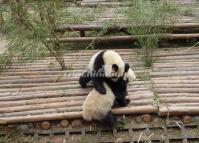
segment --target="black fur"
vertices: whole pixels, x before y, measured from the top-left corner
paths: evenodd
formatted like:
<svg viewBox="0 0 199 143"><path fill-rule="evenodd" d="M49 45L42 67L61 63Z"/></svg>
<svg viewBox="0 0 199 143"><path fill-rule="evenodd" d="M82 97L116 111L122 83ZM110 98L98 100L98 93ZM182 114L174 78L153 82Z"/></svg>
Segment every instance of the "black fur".
<svg viewBox="0 0 199 143"><path fill-rule="evenodd" d="M94 62L94 64L93 71L89 72L85 72L82 76L80 76L79 82L81 86L81 87L85 88L86 87L88 82L91 81L93 82L94 87L96 90L97 91L101 94L106 94L106 90L104 86L103 87L103 82L105 79L105 73L103 68L104 62L103 57L104 51L102 51L102 52L98 54Z"/></svg>
<svg viewBox="0 0 199 143"><path fill-rule="evenodd" d="M105 77L101 78L101 80L106 82L109 86L113 92L116 97L116 99L114 103L114 108L115 106L118 107L123 107L127 105L128 105L129 101L129 99L126 99L127 94L128 96L127 88L128 80L124 80L123 77L120 77L116 82L109 78L103 78ZM81 76L80 79L80 83L82 87L86 87L87 83L92 79L90 76L85 77ZM124 74L128 71L130 67L128 63L125 63L125 67ZM91 75L87 72L86 72L82 75ZM95 88L95 85L94 86Z"/></svg>
<svg viewBox="0 0 199 143"><path fill-rule="evenodd" d="M80 76L79 80L79 84L80 84L82 88L86 88L87 86L87 84L90 80L91 82L91 74L88 72L84 72L83 75Z"/></svg>
<svg viewBox="0 0 199 143"><path fill-rule="evenodd" d="M115 116L113 115L111 111L108 112L108 113L101 122L105 125L112 128L116 125L117 120Z"/></svg>
<svg viewBox="0 0 199 143"><path fill-rule="evenodd" d="M105 78L105 81L109 86L113 92L116 97L116 99L114 103L114 107L123 107L129 104L130 100L129 102L129 99L126 99L126 97L128 94L127 89L128 79L126 80L123 79L125 73L127 73L130 67L131 66L127 63L125 63L125 67L123 76L122 77L118 77L120 78L115 82L112 80L108 78Z"/></svg>
<svg viewBox="0 0 199 143"><path fill-rule="evenodd" d="M104 72L105 74L103 67L104 63L103 56L105 51L103 51L99 53L96 58L94 62L93 73L94 74L96 74L91 76L93 77L91 77L94 87L96 90L97 91L101 94L106 94L106 90L104 86L103 85L104 77L105 79ZM97 73L97 77L96 75Z"/></svg>

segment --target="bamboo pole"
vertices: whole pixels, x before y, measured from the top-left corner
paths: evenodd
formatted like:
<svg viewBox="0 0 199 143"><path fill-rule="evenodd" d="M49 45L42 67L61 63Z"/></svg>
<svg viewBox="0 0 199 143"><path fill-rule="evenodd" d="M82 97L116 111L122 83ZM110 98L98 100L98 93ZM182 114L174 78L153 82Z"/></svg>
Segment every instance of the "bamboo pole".
<svg viewBox="0 0 199 143"><path fill-rule="evenodd" d="M174 116L179 115L198 115L199 113L199 107L195 106L197 107L182 106L178 107L180 106L171 106L169 107L160 107L159 110L159 115L162 116L167 116L168 114L171 115L176 115Z"/></svg>
<svg viewBox="0 0 199 143"><path fill-rule="evenodd" d="M163 94L159 94L157 95L161 98L168 97L189 97L190 98L195 97L199 97L199 94L197 93L161 93Z"/></svg>
<svg viewBox="0 0 199 143"><path fill-rule="evenodd" d="M199 88L199 84L192 84L188 83L184 84L178 83L180 84L171 83L173 84L164 83L166 84L154 84L153 87L158 89L159 88Z"/></svg>
<svg viewBox="0 0 199 143"><path fill-rule="evenodd" d="M44 114L42 115L24 116L21 116L5 118L0 118L0 124L7 124L18 123L35 122L40 121L55 120L72 119L78 118L82 118L82 112L65 112L63 113ZM121 114L121 115L126 114L146 113L156 113L158 109L152 106L141 106L139 107L125 107L121 108L113 109L113 113L118 115Z"/></svg>
<svg viewBox="0 0 199 143"><path fill-rule="evenodd" d="M75 96L71 98L72 97L63 97L47 98L37 98L29 100L25 100L13 101L6 101L0 102L0 108L11 107L19 106L34 105L51 103L62 102L66 102L81 101L85 100L86 96L86 94L83 96Z"/></svg>
<svg viewBox="0 0 199 143"><path fill-rule="evenodd" d="M171 84L175 84L173 85L177 84L181 84L179 85L186 84L184 85L189 84L199 84L199 80L198 79L194 80L189 79L185 80L187 79L183 80L170 80L166 79L164 80L152 80L153 85L154 84L160 85Z"/></svg>
<svg viewBox="0 0 199 143"><path fill-rule="evenodd" d="M56 28L56 32L72 31L88 31L97 30L101 30L103 29L103 25L99 24L94 24L84 25L80 24L76 25L72 24L74 25L67 25L59 26ZM199 24L197 23L183 23L181 24L169 25L165 27L173 28L171 29L176 30L181 29L179 30L188 29L199 28ZM123 29L127 29L130 27L126 26L122 26L124 27L118 26L111 26L113 27L108 27L107 30L112 30ZM142 26L147 26L145 25L144 25Z"/></svg>
<svg viewBox="0 0 199 143"><path fill-rule="evenodd" d="M150 74L152 77L156 77L163 76L161 77L174 76L178 76L189 75L193 75L191 76L195 75L199 75L199 71L174 71L172 72L153 72Z"/></svg>
<svg viewBox="0 0 199 143"><path fill-rule="evenodd" d="M198 80L199 78L197 75L186 75L184 76L177 76L163 77L154 77L151 79L156 80Z"/></svg>
<svg viewBox="0 0 199 143"><path fill-rule="evenodd" d="M161 93L199 93L199 89L197 88L159 88L154 90L156 91L154 92Z"/></svg>
<svg viewBox="0 0 199 143"><path fill-rule="evenodd" d="M87 94L88 94L88 93L91 89L80 90L78 89L76 90L71 90L67 92L67 91L60 90L50 91L41 91L37 92L39 91L34 92L33 90L33 92L17 93L10 94L9 92L7 93L1 94L0 101L11 101L24 100L28 100L36 98L58 97L66 96L70 97L71 96L83 96Z"/></svg>
<svg viewBox="0 0 199 143"><path fill-rule="evenodd" d="M0 112L1 114L4 113L16 112L23 111L33 110L44 109L56 108L65 107L80 106L82 105L83 101L72 101L68 102L58 102L54 103L42 104L29 105L19 106L12 107L0 108Z"/></svg>
<svg viewBox="0 0 199 143"><path fill-rule="evenodd" d="M199 102L199 94L198 97L190 97L192 98L188 97L161 97L160 100L162 103L190 103Z"/></svg>
<svg viewBox="0 0 199 143"><path fill-rule="evenodd" d="M31 110L27 111L17 112L6 113L0 114L0 118L12 117L19 116L26 116L35 115L50 114L58 113L67 112L75 112L80 111L82 110L82 106L76 106L74 107L65 107L57 108L47 109Z"/></svg>
<svg viewBox="0 0 199 143"><path fill-rule="evenodd" d="M117 36L101 37L77 37L63 38L59 38L59 41L62 42L90 42L92 41L99 42L120 41L136 41L138 38L143 37L143 38L148 36L144 36L143 35L139 36ZM178 40L182 39L180 40L191 39L199 39L199 34L195 33L197 34L167 34L159 35L159 39L162 40L177 40L178 38Z"/></svg>

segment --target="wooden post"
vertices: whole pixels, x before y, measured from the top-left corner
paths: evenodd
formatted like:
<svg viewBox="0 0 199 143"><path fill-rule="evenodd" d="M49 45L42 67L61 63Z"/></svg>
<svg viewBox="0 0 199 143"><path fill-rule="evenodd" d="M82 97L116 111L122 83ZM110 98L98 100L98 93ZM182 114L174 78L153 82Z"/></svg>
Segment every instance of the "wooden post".
<svg viewBox="0 0 199 143"><path fill-rule="evenodd" d="M85 37L85 31L79 31L80 33L80 37Z"/></svg>

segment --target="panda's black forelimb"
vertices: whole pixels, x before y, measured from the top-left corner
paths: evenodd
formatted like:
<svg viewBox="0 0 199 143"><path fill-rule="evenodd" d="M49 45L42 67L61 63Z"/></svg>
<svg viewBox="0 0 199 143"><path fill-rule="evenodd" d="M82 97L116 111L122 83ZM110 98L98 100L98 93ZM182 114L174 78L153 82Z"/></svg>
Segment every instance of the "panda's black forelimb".
<svg viewBox="0 0 199 143"><path fill-rule="evenodd" d="M80 76L79 80L79 84L80 84L82 88L86 88L87 86L87 84L90 80L91 82L92 77L91 79L91 74L87 71L88 72L84 72L83 75Z"/></svg>
<svg viewBox="0 0 199 143"><path fill-rule="evenodd" d="M116 98L116 100L114 102L114 107L123 107L127 106L130 102L130 100L125 98L120 99Z"/></svg>
<svg viewBox="0 0 199 143"><path fill-rule="evenodd" d="M92 77L92 79L93 85L96 90L97 91L101 94L106 94L106 90L103 84L104 81L103 78L99 77Z"/></svg>
<svg viewBox="0 0 199 143"><path fill-rule="evenodd" d="M112 128L116 125L117 121L116 117L113 115L111 111L109 111L107 115L106 115L102 121L103 124L107 126Z"/></svg>

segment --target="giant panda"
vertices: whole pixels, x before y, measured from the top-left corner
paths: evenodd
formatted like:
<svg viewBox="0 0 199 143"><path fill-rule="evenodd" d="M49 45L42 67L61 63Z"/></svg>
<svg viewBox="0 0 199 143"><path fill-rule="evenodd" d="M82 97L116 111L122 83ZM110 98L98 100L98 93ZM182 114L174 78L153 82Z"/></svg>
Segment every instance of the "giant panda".
<svg viewBox="0 0 199 143"><path fill-rule="evenodd" d="M106 94L102 96L94 87L93 89L88 95L82 106L83 108L82 117L83 115L84 120L89 121L96 120L101 122L105 125L112 127L115 125L116 121L116 117L112 115L111 109L113 105L115 100L115 96L110 87L104 82L103 81L103 86L104 86L106 90Z"/></svg>
<svg viewBox="0 0 199 143"><path fill-rule="evenodd" d="M92 57L89 63L88 70L87 72L84 72L82 76L80 76L79 82L82 87L84 88L86 87L88 82L92 80L95 89L102 95L106 94L106 90L104 86L103 87L103 82L106 82L110 87L114 93L114 96L115 94L118 105L119 106L126 106L128 103L128 99L127 101L125 97L127 94L127 89L126 85L122 79L124 74L128 71L130 67L129 64L125 63L118 53L112 50L104 50L106 51L101 51L92 56ZM130 69L131 73L131 79L135 79L135 75L133 71Z"/></svg>
<svg viewBox="0 0 199 143"><path fill-rule="evenodd" d="M118 97L116 97L112 89L107 82L103 82L103 86L104 86L106 90L106 94L105 95L101 95L94 87L93 89L88 95L86 99L83 104L83 116L84 120L88 121L95 120L99 121L103 123L107 126L113 127L116 123L116 117L112 114L111 109L113 105L114 107L115 102L118 102L114 99ZM124 75L118 79L119 84L121 84L122 82L123 87L120 87L120 88L125 90L126 91L118 91L121 92L126 92L127 84L133 80L133 76L134 72L129 68L126 68L125 75ZM116 86L113 84L111 84L111 86ZM125 100L121 98L120 98L120 100Z"/></svg>

